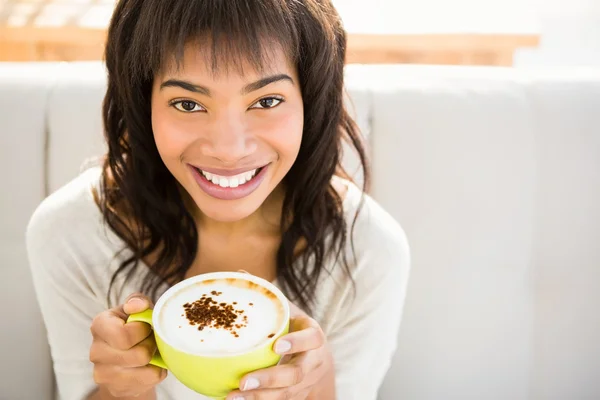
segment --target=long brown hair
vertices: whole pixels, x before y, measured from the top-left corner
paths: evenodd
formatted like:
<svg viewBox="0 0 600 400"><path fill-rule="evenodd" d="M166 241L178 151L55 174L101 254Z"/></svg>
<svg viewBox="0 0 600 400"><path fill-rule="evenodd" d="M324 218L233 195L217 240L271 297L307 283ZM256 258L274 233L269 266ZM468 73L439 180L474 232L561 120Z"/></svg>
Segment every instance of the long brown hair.
<svg viewBox="0 0 600 400"><path fill-rule="evenodd" d="M198 253L198 231L190 212L186 209L176 181L161 160L152 135L150 102L153 79L170 60L180 63L185 45L207 37L212 43L210 64L215 72L238 64L241 56L259 70L267 62L269 45L281 45L297 68L305 111L303 137L297 159L284 179L286 190L282 219L292 223L282 225L282 240L276 256L277 277L285 293L300 306L310 311L318 280L328 256L342 258L346 273L350 273L347 257L343 250L346 244L348 228L342 207L342 199L332 185L333 174L346 176L341 166L342 148L345 139L356 151L361 161L365 186L368 181L366 157L359 131L344 106L344 87L343 78L346 47L346 35L339 16L329 0L121 0L117 5L109 27L105 57L108 74L108 86L103 106L103 116L108 147L98 201L106 222L125 242L131 252L111 278L111 291L120 273L129 279L140 261L151 254L156 254L141 290L156 298L158 288L164 283L172 284L183 279ZM293 251L302 239L305 250L299 255ZM127 208L127 222L117 210Z"/></svg>

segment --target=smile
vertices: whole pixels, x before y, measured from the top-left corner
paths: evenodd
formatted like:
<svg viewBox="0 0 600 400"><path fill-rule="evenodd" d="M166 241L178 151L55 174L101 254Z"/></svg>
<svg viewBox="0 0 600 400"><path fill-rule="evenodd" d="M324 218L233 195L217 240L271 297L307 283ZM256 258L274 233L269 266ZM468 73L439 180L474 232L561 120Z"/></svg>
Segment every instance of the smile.
<svg viewBox="0 0 600 400"><path fill-rule="evenodd" d="M191 170L195 180L201 190L210 196L222 200L237 200L248 196L256 190L261 184L272 164L268 164L261 167L247 170L216 170L208 167L205 169L188 164Z"/></svg>
<svg viewBox="0 0 600 400"><path fill-rule="evenodd" d="M205 178L213 184L219 186L223 188L229 188L227 187L235 188L246 184L253 180L263 167L251 170L232 176L223 176L215 174L196 168Z"/></svg>

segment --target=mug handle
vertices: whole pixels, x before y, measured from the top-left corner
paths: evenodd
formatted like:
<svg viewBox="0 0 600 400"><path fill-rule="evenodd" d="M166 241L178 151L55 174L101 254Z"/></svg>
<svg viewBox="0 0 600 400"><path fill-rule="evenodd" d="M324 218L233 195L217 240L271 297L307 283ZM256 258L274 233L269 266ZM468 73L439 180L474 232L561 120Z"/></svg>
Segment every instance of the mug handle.
<svg viewBox="0 0 600 400"><path fill-rule="evenodd" d="M134 321L146 323L152 327L153 327L152 321L153 309L148 309L139 313L135 313L130 315L125 323L136 322ZM168 369L165 363L157 348L149 364L165 369Z"/></svg>

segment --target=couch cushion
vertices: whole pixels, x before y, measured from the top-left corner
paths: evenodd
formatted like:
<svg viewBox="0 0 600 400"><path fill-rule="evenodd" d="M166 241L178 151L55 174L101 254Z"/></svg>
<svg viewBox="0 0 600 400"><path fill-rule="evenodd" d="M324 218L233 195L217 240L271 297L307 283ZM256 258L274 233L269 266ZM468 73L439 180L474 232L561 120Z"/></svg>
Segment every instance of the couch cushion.
<svg viewBox="0 0 600 400"><path fill-rule="evenodd" d="M56 78L59 64L42 64L0 63L0 94L1 148L2 194L0 198L0 298L0 320L2 324L0 331L0 353L2 357L0 364L0 398L5 399L32 399L49 400L53 398L53 380L49 350L31 279L24 242L26 225L34 209L45 196L45 184L46 108L50 90Z"/></svg>
<svg viewBox="0 0 600 400"><path fill-rule="evenodd" d="M600 311L600 152L600 70L570 68L538 73L530 88L530 93L538 126L536 141L538 162L536 214L535 218L536 236L534 251L536 262L536 329L534 333L532 389L532 399L600 399L600 383L597 378L600 367Z"/></svg>
<svg viewBox="0 0 600 400"><path fill-rule="evenodd" d="M411 244L413 267L395 362L381 392L382 399L524 399L528 397L533 323L533 294L530 282L533 265L531 257L533 226L535 175L534 121L526 87L528 81L510 69L412 66L380 67L366 76L373 80L373 196L403 225Z"/></svg>

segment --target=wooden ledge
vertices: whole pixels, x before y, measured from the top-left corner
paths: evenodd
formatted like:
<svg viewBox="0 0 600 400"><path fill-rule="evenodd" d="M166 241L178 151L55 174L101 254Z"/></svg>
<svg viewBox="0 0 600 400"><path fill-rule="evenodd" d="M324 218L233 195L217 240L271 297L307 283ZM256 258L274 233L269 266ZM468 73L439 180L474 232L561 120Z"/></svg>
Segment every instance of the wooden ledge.
<svg viewBox="0 0 600 400"><path fill-rule="evenodd" d="M508 66L512 65L514 53L519 48L538 47L540 40L539 35L531 34L464 34L460 33L434 34L355 34L349 33L348 38L347 62L368 64L385 63L474 65L499 65ZM101 60L106 36L106 30L75 27L41 28L27 26L15 28L0 26L0 61L58 61Z"/></svg>
<svg viewBox="0 0 600 400"><path fill-rule="evenodd" d="M520 48L537 47L540 41L539 35L505 34L450 34L409 34L387 35L357 34L349 35L348 42L347 62L368 64L389 63L426 64L476 65L512 66L515 51Z"/></svg>

